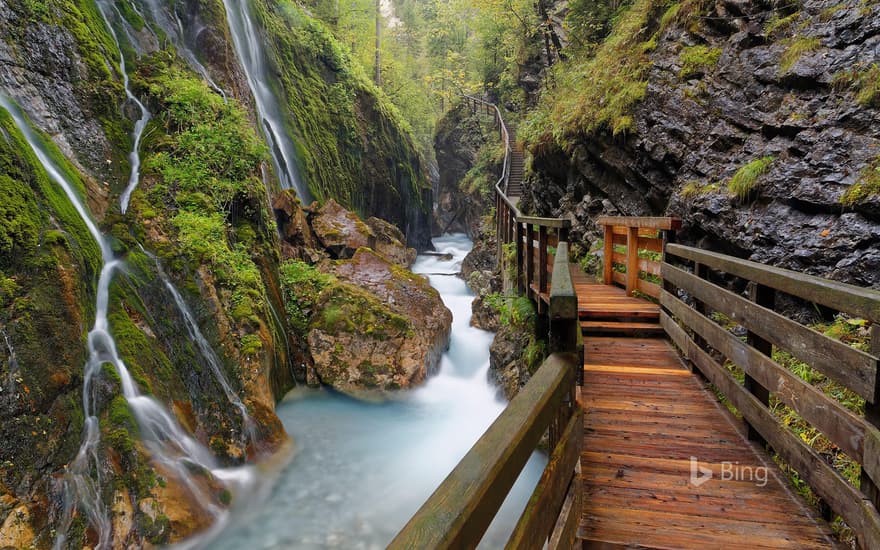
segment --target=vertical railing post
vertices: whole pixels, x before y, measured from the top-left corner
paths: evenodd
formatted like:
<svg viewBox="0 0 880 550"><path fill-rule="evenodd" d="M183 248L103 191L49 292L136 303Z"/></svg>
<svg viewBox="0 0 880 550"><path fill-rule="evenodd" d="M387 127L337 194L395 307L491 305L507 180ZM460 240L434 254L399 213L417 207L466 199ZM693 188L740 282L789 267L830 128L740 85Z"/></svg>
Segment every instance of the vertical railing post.
<svg viewBox="0 0 880 550"><path fill-rule="evenodd" d="M523 224L517 219L515 222L515 226L514 237L516 241L516 264L517 282L518 288L521 294L525 294L527 289L526 285L524 269L524 259Z"/></svg>
<svg viewBox="0 0 880 550"><path fill-rule="evenodd" d="M542 224L539 228L538 259L538 288L539 294L543 294L547 292L548 275L547 262L547 247L548 243L547 234L547 227Z"/></svg>
<svg viewBox="0 0 880 550"><path fill-rule="evenodd" d="M863 469L861 475L860 486L861 490L877 509L880 509L880 488L868 475ZM876 403L865 403L865 420L874 426L880 427L880 399L875 399ZM880 357L880 325L874 323L870 330L871 345L870 350L871 356ZM875 396L880 395L880 380L878 380L875 392Z"/></svg>
<svg viewBox="0 0 880 550"><path fill-rule="evenodd" d="M604 248L603 271L603 283L610 286L613 282L613 261L614 245L613 241L614 237L613 229L613 225L604 225Z"/></svg>
<svg viewBox="0 0 880 550"><path fill-rule="evenodd" d="M526 296L532 297L533 295L532 285L534 281L534 254L535 250L534 243L534 226L530 223L526 223L526 250L525 254L526 270Z"/></svg>
<svg viewBox="0 0 880 550"><path fill-rule="evenodd" d="M636 227L629 227L627 233L626 268L626 291L627 295L632 296L637 287L638 279L638 235L639 229Z"/></svg>
<svg viewBox="0 0 880 550"><path fill-rule="evenodd" d="M760 306L773 309L775 302L775 292L773 288L752 282L749 289L749 296L750 300ZM752 377L746 373L743 386L751 393L765 406L769 406L769 391ZM765 356L772 357L773 344L752 331L747 331L747 343ZM756 441L762 446L766 446L766 441L752 425L748 423L748 440Z"/></svg>

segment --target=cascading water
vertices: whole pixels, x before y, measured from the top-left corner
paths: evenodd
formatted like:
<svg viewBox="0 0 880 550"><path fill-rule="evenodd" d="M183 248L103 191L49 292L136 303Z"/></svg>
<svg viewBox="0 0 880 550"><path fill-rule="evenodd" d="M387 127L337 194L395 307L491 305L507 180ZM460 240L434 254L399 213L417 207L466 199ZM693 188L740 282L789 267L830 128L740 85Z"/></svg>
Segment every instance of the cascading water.
<svg viewBox="0 0 880 550"><path fill-rule="evenodd" d="M0 333L3 337L5 345L7 349L8 356L7 363L8 367L7 380L6 386L1 388L7 399L12 400L15 395L15 389L17 382L16 378L18 374L18 365L15 350L7 333L3 328L0 328Z"/></svg>
<svg viewBox="0 0 880 550"><path fill-rule="evenodd" d="M255 425L245 406L230 385L223 373L220 360L201 331L190 309L180 293L164 271L157 257L149 253L141 247L142 251L154 260L159 277L171 295L183 319L189 337L195 344L230 403L238 409L243 418L243 434L246 440L242 443L257 445L255 433Z"/></svg>
<svg viewBox="0 0 880 550"><path fill-rule="evenodd" d="M120 53L119 60L119 69L123 79L124 89L128 100L136 104L140 111L141 116L134 126L132 135L133 145L129 157L131 170L128 183L120 198L120 206L122 214L126 212L131 195L139 183L141 160L139 150L141 138L151 115L143 103L134 96L130 86L130 80L127 73L124 54L117 34L112 24L108 14L111 9L122 19L115 5L105 0L97 0L96 3L104 21Z"/></svg>
<svg viewBox="0 0 880 550"><path fill-rule="evenodd" d="M209 86L225 99L227 98L226 93L211 77L207 69L198 58L193 50L189 47L186 33L176 9L177 3L173 2L167 8L158 0L140 0L148 9L151 17L155 23L170 39L181 58L207 82Z"/></svg>
<svg viewBox="0 0 880 550"><path fill-rule="evenodd" d="M420 256L413 270L426 274L454 315L450 346L442 361L440 372L419 389L403 394L399 401L379 405L363 403L327 392L297 389L277 407L277 413L298 445L298 454L282 474L271 495L262 506L254 506L209 545L212 550L295 548L299 549L338 548L365 549L384 548L506 406L496 398L497 389L488 382L487 375L492 334L470 326L472 294L458 275L462 260L472 244L464 235L435 238L436 250L453 255L452 261L436 257ZM481 547L502 548L541 473L545 459L536 452L493 523Z"/></svg>
<svg viewBox="0 0 880 550"><path fill-rule="evenodd" d="M65 509L55 546L62 549L76 506L85 514L98 537L97 550L110 548L112 523L101 495L103 462L99 456L100 431L94 382L106 363L113 367L121 383L122 394L138 424L141 439L155 463L193 493L195 502L201 503L206 511L219 519L227 513L212 503L212 499L195 479L193 471L199 470L208 471L232 489L239 490L250 484L254 478L251 468L220 469L211 453L183 430L172 415L156 400L141 394L119 354L108 323L110 287L114 274L121 264L114 256L109 242L97 227L74 189L20 111L4 96L0 94L0 106L8 112L51 179L61 187L100 248L103 263L97 286L94 325L88 335L88 359L83 371L83 395L84 431L82 443L75 459L68 467L65 479Z"/></svg>
<svg viewBox="0 0 880 550"><path fill-rule="evenodd" d="M255 99L260 127L269 146L274 168L284 189L294 189L303 204L312 203L312 197L306 185L302 182L296 162L297 158L295 144L285 129L285 116L280 102L272 88L266 57L248 0L223 0L236 52L245 72L249 86Z"/></svg>

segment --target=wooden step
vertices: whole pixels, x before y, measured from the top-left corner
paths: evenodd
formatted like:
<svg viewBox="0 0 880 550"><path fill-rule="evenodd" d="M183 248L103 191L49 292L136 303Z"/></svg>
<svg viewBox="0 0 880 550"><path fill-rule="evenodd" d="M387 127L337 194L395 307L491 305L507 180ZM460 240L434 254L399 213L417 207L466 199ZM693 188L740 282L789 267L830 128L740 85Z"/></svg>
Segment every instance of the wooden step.
<svg viewBox="0 0 880 550"><path fill-rule="evenodd" d="M581 326L583 333L587 334L600 333L614 333L631 335L634 334L663 334L663 328L659 323L643 322L602 321L594 321L581 321Z"/></svg>

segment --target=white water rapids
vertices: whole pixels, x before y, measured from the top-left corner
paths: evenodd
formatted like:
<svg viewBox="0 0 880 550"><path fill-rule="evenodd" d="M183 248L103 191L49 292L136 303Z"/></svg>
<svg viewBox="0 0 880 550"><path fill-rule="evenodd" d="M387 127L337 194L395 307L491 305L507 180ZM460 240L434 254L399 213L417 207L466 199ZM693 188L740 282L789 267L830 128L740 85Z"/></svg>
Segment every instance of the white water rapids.
<svg viewBox="0 0 880 550"><path fill-rule="evenodd" d="M330 548L361 549L384 548L484 432L505 407L487 377L492 334L470 326L472 294L457 274L471 243L464 235L453 235L434 240L437 251L454 255L452 261L421 255L414 266L416 272L426 273L454 316L450 347L443 357L440 371L420 388L402 395L400 401L379 405L367 404L324 391L295 390L276 409L299 452L282 473L267 501L235 519L225 532L205 546L215 550L307 549ZM481 547L501 548L506 540L540 476L546 459L535 453L495 521Z"/></svg>

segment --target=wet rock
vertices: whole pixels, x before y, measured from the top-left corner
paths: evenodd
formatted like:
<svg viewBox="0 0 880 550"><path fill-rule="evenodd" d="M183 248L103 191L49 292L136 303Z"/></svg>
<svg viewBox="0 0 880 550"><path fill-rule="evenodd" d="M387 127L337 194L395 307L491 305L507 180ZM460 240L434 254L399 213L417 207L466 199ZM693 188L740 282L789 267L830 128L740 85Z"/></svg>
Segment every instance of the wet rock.
<svg viewBox="0 0 880 550"><path fill-rule="evenodd" d="M367 227L368 225L375 235L375 250L390 261L402 267L409 267L415 261L417 254L415 249L406 246L406 239L402 231L395 226L385 221L375 217L371 217L366 220Z"/></svg>
<svg viewBox="0 0 880 550"><path fill-rule="evenodd" d="M339 279L321 292L316 313L309 323L308 342L313 363L311 379L359 399L382 400L391 397L396 390L410 388L420 383L437 368L442 353L448 345L452 316L443 304L438 292L432 288L424 277L412 274L368 249L362 248L349 260L334 262L328 269Z"/></svg>
<svg viewBox="0 0 880 550"><path fill-rule="evenodd" d="M282 256L286 259L296 259L311 262L316 262L326 257L317 240L308 221L308 217L295 193L290 190L284 190L275 197L272 205L281 238Z"/></svg>
<svg viewBox="0 0 880 550"><path fill-rule="evenodd" d="M33 543L35 536L30 524L30 513L27 506L21 505L10 512L0 528L0 548L29 548Z"/></svg>
<svg viewBox="0 0 880 550"><path fill-rule="evenodd" d="M509 325L500 327L490 348L490 365L488 375L490 380L497 385L501 394L508 400L513 398L528 381L532 375L522 353L530 343L530 338L528 333L520 328Z"/></svg>
<svg viewBox="0 0 880 550"><path fill-rule="evenodd" d="M497 139L494 134L486 135L481 125L481 115L475 115L463 103L450 110L439 122L435 135L434 148L437 159L439 173L435 191L436 203L434 214L434 235L459 232L467 233L471 238L475 235L480 223L480 216L485 214L488 206L483 203L480 197L467 194L460 189L460 183L469 170L474 166L479 149L484 145Z"/></svg>
<svg viewBox="0 0 880 550"><path fill-rule="evenodd" d="M376 237L371 228L366 224L355 214L345 209L334 200L330 198L318 211L311 223L315 235L323 248L329 252L332 257L338 259L351 258L360 247L375 247Z"/></svg>

